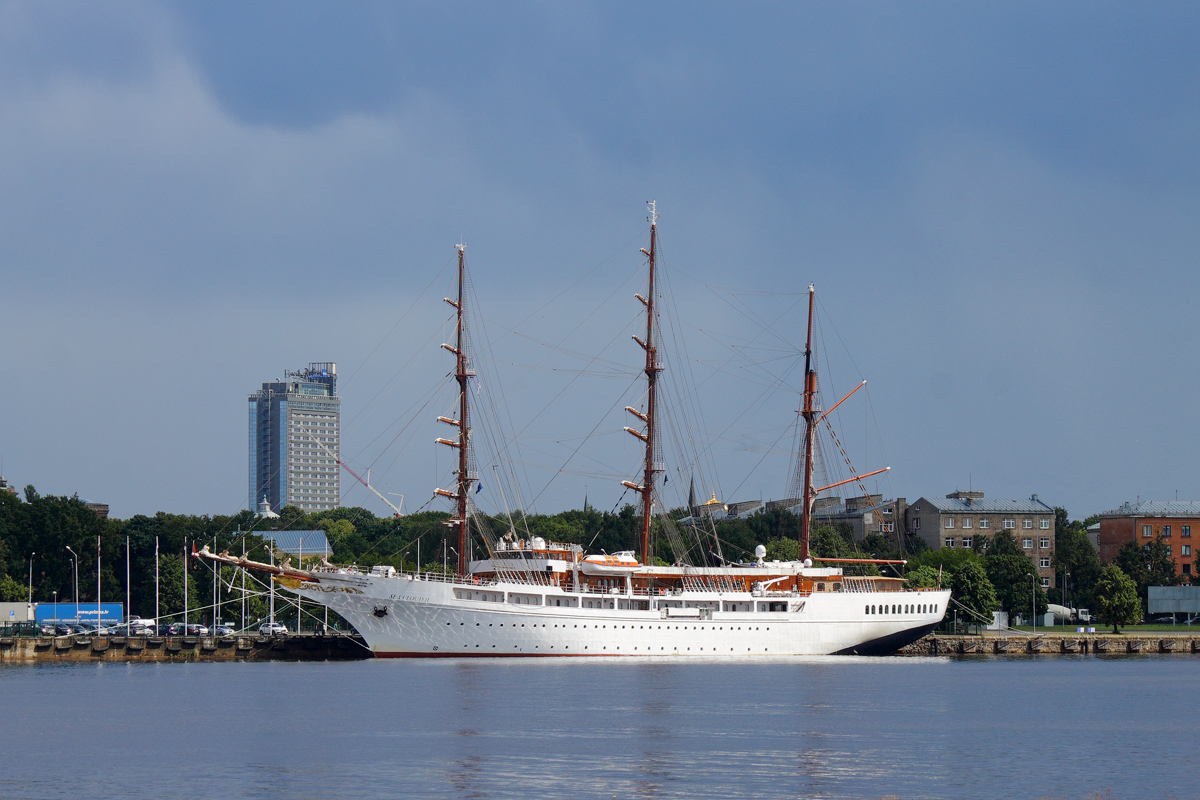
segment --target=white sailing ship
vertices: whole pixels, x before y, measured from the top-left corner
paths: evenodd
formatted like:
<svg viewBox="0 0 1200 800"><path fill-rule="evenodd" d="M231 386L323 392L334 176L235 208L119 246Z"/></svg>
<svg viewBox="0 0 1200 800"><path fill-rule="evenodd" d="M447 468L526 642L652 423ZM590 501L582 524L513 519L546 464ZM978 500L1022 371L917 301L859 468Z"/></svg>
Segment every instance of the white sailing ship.
<svg viewBox="0 0 1200 800"><path fill-rule="evenodd" d="M646 408L627 410L645 426L625 429L646 444L642 483L623 482L641 496L640 552L587 555L580 546L519 537L514 527L498 538L473 510L469 499L478 478L473 474L469 382L473 375L467 356L463 247L458 248L458 299L446 301L457 310L456 344L443 346L455 356L459 393L456 418L440 417L456 434L437 442L457 450L456 487L436 492L454 501L459 560L456 573L399 573L390 565L364 570L325 563L314 569L295 569L202 550L199 556L270 574L279 585L309 601L324 605L351 623L377 657L642 657L746 658L838 654L886 654L916 640L934 628L944 616L951 592L941 589L907 590L899 577L847 576L837 559L810 557L808 550L813 505L819 494L849 480L821 488L813 486L815 430L824 417L817 406L817 382L812 353L813 289L810 285L802 416L806 425L800 464L800 559L768 562L760 545L750 563L703 566L658 564L649 556L660 465L656 383L662 367L657 354L656 301L657 215L651 203L647 295L638 297L646 310L646 338L634 337L645 352ZM487 557L468 562L469 544L482 539Z"/></svg>

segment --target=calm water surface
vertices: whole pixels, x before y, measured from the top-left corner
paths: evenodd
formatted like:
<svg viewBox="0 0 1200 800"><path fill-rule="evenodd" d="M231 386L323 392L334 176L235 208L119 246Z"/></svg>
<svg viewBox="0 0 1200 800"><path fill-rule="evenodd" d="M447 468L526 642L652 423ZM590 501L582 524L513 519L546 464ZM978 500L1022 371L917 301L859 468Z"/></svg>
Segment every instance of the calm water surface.
<svg viewBox="0 0 1200 800"><path fill-rule="evenodd" d="M1186 657L973 660L833 658L767 662L379 661L336 663L69 665L0 668L5 720L0 729L0 796L16 798L381 798L414 797L521 798L877 798L1080 798L1111 789L1112 798L1196 798L1198 772L1191 751L1177 746L1194 738L1199 662Z"/></svg>

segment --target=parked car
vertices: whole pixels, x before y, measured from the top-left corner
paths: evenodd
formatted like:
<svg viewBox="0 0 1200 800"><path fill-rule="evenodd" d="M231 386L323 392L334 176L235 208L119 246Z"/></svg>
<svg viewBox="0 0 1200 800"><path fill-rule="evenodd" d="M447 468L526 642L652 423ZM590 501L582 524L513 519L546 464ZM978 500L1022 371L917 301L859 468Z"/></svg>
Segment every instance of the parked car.
<svg viewBox="0 0 1200 800"><path fill-rule="evenodd" d="M52 636L56 634L56 626L52 624L45 624L40 627L40 631L41 635Z"/></svg>
<svg viewBox="0 0 1200 800"><path fill-rule="evenodd" d="M288 634L288 628L283 624L276 622L266 622L259 626L259 633L271 636Z"/></svg>
<svg viewBox="0 0 1200 800"><path fill-rule="evenodd" d="M214 636L225 637L232 636L235 632L234 627L221 623L214 626Z"/></svg>
<svg viewBox="0 0 1200 800"><path fill-rule="evenodd" d="M192 623L186 626L187 636L205 636L209 635L209 628L201 624Z"/></svg>

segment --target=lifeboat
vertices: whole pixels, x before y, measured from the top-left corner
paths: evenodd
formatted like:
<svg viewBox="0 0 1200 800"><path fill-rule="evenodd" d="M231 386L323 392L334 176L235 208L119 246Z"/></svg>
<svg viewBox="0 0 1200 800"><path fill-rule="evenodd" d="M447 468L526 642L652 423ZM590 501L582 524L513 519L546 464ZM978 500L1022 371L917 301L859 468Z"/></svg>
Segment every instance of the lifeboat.
<svg viewBox="0 0 1200 800"><path fill-rule="evenodd" d="M610 555L596 555L586 556L581 563L581 568L585 575L629 575L641 565L631 551L623 551Z"/></svg>

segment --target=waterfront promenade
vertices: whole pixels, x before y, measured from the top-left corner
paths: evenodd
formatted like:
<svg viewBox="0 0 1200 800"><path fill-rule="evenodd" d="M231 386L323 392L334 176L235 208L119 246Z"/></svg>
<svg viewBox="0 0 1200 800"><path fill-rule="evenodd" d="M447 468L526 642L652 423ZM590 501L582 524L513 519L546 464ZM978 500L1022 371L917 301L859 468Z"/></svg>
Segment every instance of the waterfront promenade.
<svg viewBox="0 0 1200 800"><path fill-rule="evenodd" d="M23 664L71 662L282 661L318 661L363 659L372 656L360 636L343 634L328 636L309 634L292 634L287 636L263 637L251 635L223 637L137 637L106 636L100 637L73 636L0 637L0 664Z"/></svg>
<svg viewBox="0 0 1200 800"><path fill-rule="evenodd" d="M78 636L0 637L0 664L26 664L72 662L302 661L359 660L373 657L358 634L322 636L309 633L274 637L242 636L220 637L92 637ZM1200 633L1184 632L1140 631L1117 634L1106 633L1084 634L1077 633L953 635L931 634L898 651L895 656L982 656L1093 655L1114 656L1155 654L1200 655Z"/></svg>
<svg viewBox="0 0 1200 800"><path fill-rule="evenodd" d="M1048 633L1042 634L1020 633L961 635L931 634L901 649L897 655L910 656L953 655L1045 655L1062 654L1133 655L1159 653L1163 654L1200 655L1200 633L1161 631L1128 631L1120 634L1104 633Z"/></svg>

